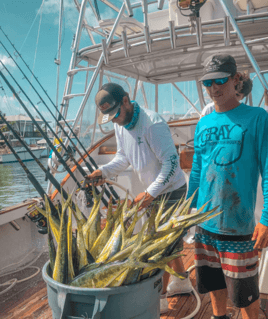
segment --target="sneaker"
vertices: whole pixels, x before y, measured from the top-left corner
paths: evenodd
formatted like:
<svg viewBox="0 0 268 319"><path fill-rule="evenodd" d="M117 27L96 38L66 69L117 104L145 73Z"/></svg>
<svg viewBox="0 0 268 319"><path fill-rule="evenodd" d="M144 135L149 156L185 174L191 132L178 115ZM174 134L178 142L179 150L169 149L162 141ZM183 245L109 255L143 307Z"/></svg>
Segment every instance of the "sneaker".
<svg viewBox="0 0 268 319"><path fill-rule="evenodd" d="M189 276L189 274L190 273L186 272L186 277L185 279L181 279L172 275L171 276L171 280L167 288L167 295L168 297L171 296L178 294L180 294L191 293L193 289Z"/></svg>
<svg viewBox="0 0 268 319"><path fill-rule="evenodd" d="M167 296L167 294L163 294L163 296L161 293L160 298L160 314L161 314L165 313L169 311Z"/></svg>

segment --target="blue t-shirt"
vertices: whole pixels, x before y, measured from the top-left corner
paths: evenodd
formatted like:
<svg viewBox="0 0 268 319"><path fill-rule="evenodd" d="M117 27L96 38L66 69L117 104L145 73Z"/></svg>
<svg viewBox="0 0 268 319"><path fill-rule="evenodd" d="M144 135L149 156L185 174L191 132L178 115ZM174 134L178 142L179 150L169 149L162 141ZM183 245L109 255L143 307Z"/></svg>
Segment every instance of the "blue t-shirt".
<svg viewBox="0 0 268 319"><path fill-rule="evenodd" d="M264 225L268 227L268 162L267 158L268 144L268 115L266 111L260 108L248 106L242 103L237 107L229 111L221 113L214 111L210 114L202 118L197 124L194 143L195 151L189 186L188 199L198 187L198 191L191 206L199 208L209 200L206 210L211 209L219 205L219 210L223 210L223 213L199 225L203 228L214 233L229 235L247 235L253 233L255 226L254 212L255 208L259 173L262 177L262 186L264 198L264 208L260 222Z"/></svg>

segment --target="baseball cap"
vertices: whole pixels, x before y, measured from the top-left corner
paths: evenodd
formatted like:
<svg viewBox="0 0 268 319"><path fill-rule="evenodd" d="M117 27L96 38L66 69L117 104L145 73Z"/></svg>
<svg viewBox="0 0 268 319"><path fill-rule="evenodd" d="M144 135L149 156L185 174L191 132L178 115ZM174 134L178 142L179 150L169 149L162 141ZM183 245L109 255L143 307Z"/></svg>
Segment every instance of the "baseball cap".
<svg viewBox="0 0 268 319"><path fill-rule="evenodd" d="M121 86L115 83L105 83L101 88L96 95L95 100L95 102L100 111L99 115L97 120L98 124L105 124L109 122L114 118L118 111L121 105L124 96L128 95L127 94Z"/></svg>
<svg viewBox="0 0 268 319"><path fill-rule="evenodd" d="M222 78L235 75L237 71L236 62L234 58L230 55L216 55L211 58L210 59L206 65L203 72L203 76L199 81L215 79Z"/></svg>

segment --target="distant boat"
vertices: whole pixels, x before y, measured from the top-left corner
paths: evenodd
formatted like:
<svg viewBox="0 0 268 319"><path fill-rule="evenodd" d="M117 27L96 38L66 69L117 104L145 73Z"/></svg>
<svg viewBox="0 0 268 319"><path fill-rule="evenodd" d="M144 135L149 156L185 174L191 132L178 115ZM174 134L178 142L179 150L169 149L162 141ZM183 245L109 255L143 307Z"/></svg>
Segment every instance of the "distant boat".
<svg viewBox="0 0 268 319"><path fill-rule="evenodd" d="M7 152L0 149L0 164L8 163L17 162L17 160L12 152L10 151ZM15 152L18 154L22 161L28 161L33 160L33 159L26 149L22 147ZM32 152L37 158L41 158L41 154L45 151L47 151L47 148L43 146L33 146L35 147L30 147L30 148Z"/></svg>
<svg viewBox="0 0 268 319"><path fill-rule="evenodd" d="M35 156L38 158L44 157L48 157L48 150L46 144L40 143L42 136L40 132L36 129L34 124L30 118L22 114L17 115L4 116L8 123L13 127L23 140L30 148ZM5 124L0 121L0 127L4 133L8 138L14 148L22 160L23 161L29 161L34 159L31 156L17 139L13 135L13 133L8 130L5 131ZM5 144L4 141L0 140L0 164L7 163L18 162L13 154ZM47 132L47 128L44 122L37 117L36 120L40 126L43 126L44 131Z"/></svg>

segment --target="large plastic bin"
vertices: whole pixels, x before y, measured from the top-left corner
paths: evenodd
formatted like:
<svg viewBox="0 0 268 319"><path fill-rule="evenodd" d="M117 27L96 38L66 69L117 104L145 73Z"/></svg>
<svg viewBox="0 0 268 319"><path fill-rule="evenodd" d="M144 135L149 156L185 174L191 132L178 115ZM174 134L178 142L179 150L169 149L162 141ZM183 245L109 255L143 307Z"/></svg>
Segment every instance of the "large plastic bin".
<svg viewBox="0 0 268 319"><path fill-rule="evenodd" d="M44 265L42 273L43 278L47 284L48 301L53 313L53 319L129 319L133 318L142 319L160 319L160 295L162 288L162 280L163 270L154 276L139 283L127 286L112 288L94 289L73 287L59 283L53 280L48 272L49 268L49 261Z"/></svg>

